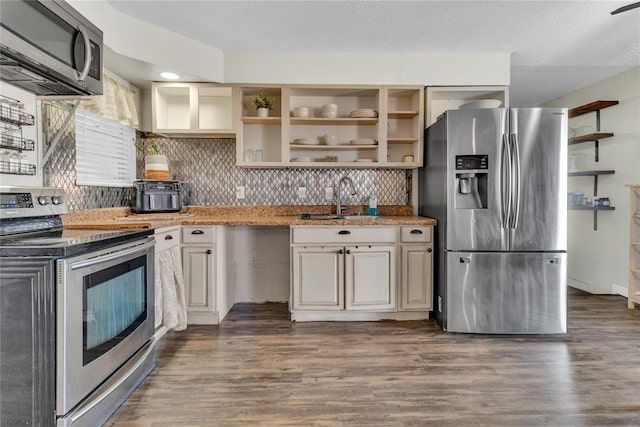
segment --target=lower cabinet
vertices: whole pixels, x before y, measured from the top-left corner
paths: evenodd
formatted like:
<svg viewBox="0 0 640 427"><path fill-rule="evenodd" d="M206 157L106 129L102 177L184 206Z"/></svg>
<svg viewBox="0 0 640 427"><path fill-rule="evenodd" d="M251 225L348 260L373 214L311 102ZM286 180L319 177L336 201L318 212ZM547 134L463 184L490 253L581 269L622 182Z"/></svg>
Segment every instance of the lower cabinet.
<svg viewBox="0 0 640 427"><path fill-rule="evenodd" d="M182 247L183 270L185 285L185 294L187 309L187 324L218 324L218 317L216 299L216 284L215 227L183 226L182 233L183 249Z"/></svg>
<svg viewBox="0 0 640 427"><path fill-rule="evenodd" d="M400 261L400 275L399 310L406 311L428 311L433 309L433 245L432 241L433 227L429 226L400 226L400 246L401 250Z"/></svg>
<svg viewBox="0 0 640 427"><path fill-rule="evenodd" d="M367 246L345 247L345 286L346 300L345 309L350 310L390 310L396 308L396 267L396 246L379 246L369 245Z"/></svg>
<svg viewBox="0 0 640 427"><path fill-rule="evenodd" d="M426 319L432 307L432 277L433 271L432 226L370 227L302 227L292 227L291 235L292 273L291 304L292 320L335 320Z"/></svg>

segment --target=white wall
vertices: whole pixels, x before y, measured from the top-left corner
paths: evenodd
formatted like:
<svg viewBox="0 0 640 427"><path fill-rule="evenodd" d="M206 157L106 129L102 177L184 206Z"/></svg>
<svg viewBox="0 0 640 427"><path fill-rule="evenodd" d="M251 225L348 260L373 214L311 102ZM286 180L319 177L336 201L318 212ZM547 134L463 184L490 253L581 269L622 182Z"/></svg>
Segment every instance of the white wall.
<svg viewBox="0 0 640 427"><path fill-rule="evenodd" d="M568 154L585 154L581 170L614 169L616 174L599 177L598 197L610 197L612 206L617 208L613 212L598 212L598 231L593 231L593 212L569 211L568 219L569 255L568 273L570 285L594 293L625 293L628 277L629 237L629 189L624 185L632 183L640 183L640 67L634 69L549 102L545 106L562 106L571 108L598 100L618 100L619 104L601 111L601 131L613 132L616 136L600 141L600 162L594 162L594 142L571 146ZM583 192L591 197L593 190L593 178L589 177L569 178L568 192ZM569 127L574 129L584 126L596 127L595 112L569 120ZM585 129L580 129L579 134L590 133Z"/></svg>
<svg viewBox="0 0 640 427"><path fill-rule="evenodd" d="M68 0L69 4L104 32L104 43L117 53L142 61L163 66L178 71L183 70L209 80L219 82L223 81L223 50L188 38L160 27L119 12L105 1ZM150 7L162 7L150 3Z"/></svg>
<svg viewBox="0 0 640 427"><path fill-rule="evenodd" d="M37 165L37 171L35 176L21 175L0 174L0 185L9 186L42 186L42 172L39 164L38 159L42 157L40 154L41 148L37 130L37 125L32 126L26 126L22 127L22 137L36 141L36 151L25 151L22 153L25 157L21 162L33 164ZM21 101L25 107L25 112L36 116L36 96L19 88L4 82L0 82L0 94ZM21 134L15 133L19 136Z"/></svg>
<svg viewBox="0 0 640 427"><path fill-rule="evenodd" d="M252 302L257 303L269 301L274 302L284 302L289 300L290 264L290 244L288 227L243 227L239 226L233 228L231 236L233 240L233 254L235 278L235 302Z"/></svg>
<svg viewBox="0 0 640 427"><path fill-rule="evenodd" d="M379 84L458 85L509 85L510 73L510 55L506 53L332 53L245 51L226 51L224 57L225 83L262 83L303 84L307 83L328 84Z"/></svg>

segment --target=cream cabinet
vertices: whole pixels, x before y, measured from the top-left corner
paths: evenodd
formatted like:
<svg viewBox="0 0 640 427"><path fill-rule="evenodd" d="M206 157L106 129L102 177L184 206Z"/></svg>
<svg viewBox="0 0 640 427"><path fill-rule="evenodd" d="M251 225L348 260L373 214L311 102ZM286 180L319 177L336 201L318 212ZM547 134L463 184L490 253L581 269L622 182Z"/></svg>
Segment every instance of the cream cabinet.
<svg viewBox="0 0 640 427"><path fill-rule="evenodd" d="M426 88L425 105L425 128L434 123L441 114L450 109L457 109L462 105L469 102L488 99L495 99L501 101L501 107L509 107L509 90L508 86L435 86Z"/></svg>
<svg viewBox="0 0 640 427"><path fill-rule="evenodd" d="M214 135L231 136L235 135L233 115L233 87L209 83L156 82L152 84L151 96L152 106L152 129L154 133L193 137Z"/></svg>
<svg viewBox="0 0 640 427"><path fill-rule="evenodd" d="M235 110L239 120L238 126L237 165L242 167L359 168L391 167L396 168L415 168L422 165L424 88L420 86L351 86L290 85L286 86L239 86ZM261 92L276 99L268 117L257 117L256 110L251 104L252 97ZM334 117L324 117L322 108L329 104L335 104L337 111ZM374 110L375 114L370 117L352 117L352 113L364 109ZM306 109L307 113L303 115L298 113L298 109Z"/></svg>
<svg viewBox="0 0 640 427"><path fill-rule="evenodd" d="M345 320L349 318L348 312L377 312L394 311L396 307L396 242L397 231L396 227L329 227L292 227L292 283L290 308L293 320L304 320L304 315L296 315L305 311L326 312L347 312Z"/></svg>
<svg viewBox="0 0 640 427"><path fill-rule="evenodd" d="M345 247L345 310L392 310L396 308L396 247L391 245L360 245Z"/></svg>
<svg viewBox="0 0 640 427"><path fill-rule="evenodd" d="M400 269L399 310L407 311L414 310L432 310L433 306L433 253L432 236L433 226L402 226L400 234L401 242Z"/></svg>
<svg viewBox="0 0 640 427"><path fill-rule="evenodd" d="M292 248L292 310L344 310L344 262L343 258L344 250L342 246L304 246Z"/></svg>
<svg viewBox="0 0 640 427"><path fill-rule="evenodd" d="M207 226L182 226L182 244L183 270L185 285L185 294L187 310L188 324L218 324L218 318L216 299L216 262L215 227Z"/></svg>

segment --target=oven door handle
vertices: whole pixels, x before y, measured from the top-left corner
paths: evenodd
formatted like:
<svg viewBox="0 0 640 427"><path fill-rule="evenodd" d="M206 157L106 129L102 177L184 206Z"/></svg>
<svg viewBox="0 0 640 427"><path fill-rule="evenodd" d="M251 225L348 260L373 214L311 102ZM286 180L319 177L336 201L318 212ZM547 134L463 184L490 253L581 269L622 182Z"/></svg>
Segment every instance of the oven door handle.
<svg viewBox="0 0 640 427"><path fill-rule="evenodd" d="M114 252L109 253L105 255L89 259L85 261L79 262L71 265L70 270L72 271L88 267L113 260L122 257L138 252L143 252L147 249L155 245L155 242L152 237L151 239L143 244L137 245L128 249L121 250Z"/></svg>

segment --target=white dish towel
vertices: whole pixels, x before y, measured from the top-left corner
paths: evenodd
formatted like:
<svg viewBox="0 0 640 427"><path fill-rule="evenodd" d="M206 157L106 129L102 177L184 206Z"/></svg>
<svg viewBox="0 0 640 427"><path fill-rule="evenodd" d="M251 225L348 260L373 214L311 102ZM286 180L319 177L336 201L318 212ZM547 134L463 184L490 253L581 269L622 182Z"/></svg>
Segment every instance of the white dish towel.
<svg viewBox="0 0 640 427"><path fill-rule="evenodd" d="M178 331L186 329L187 325L187 319L184 282L182 268L180 247L174 247L157 254L158 259L156 263L158 267L155 272L155 304L156 327L163 323L168 329L173 329Z"/></svg>

